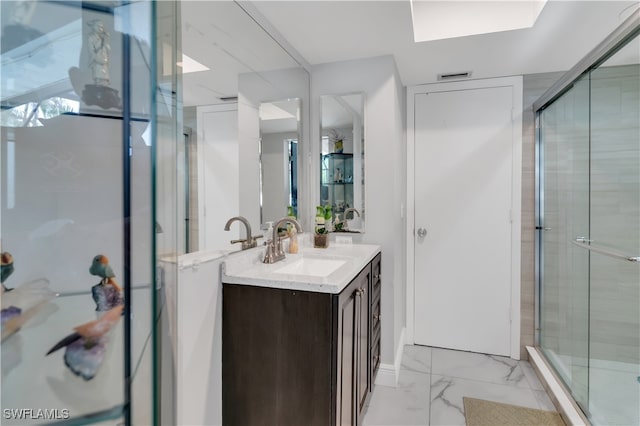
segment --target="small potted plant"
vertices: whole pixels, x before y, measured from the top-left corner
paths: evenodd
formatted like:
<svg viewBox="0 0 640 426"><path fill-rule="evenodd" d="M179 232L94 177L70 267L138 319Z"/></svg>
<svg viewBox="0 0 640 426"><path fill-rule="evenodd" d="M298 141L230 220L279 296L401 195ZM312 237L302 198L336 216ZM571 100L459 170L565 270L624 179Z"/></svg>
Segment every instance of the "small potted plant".
<svg viewBox="0 0 640 426"><path fill-rule="evenodd" d="M314 247L317 248L327 248L329 244L329 232L326 228L322 227L318 227L315 231L314 238Z"/></svg>
<svg viewBox="0 0 640 426"><path fill-rule="evenodd" d="M343 151L343 138L339 132L335 129L331 129L329 132L329 141L333 143L334 152L337 153L342 153Z"/></svg>

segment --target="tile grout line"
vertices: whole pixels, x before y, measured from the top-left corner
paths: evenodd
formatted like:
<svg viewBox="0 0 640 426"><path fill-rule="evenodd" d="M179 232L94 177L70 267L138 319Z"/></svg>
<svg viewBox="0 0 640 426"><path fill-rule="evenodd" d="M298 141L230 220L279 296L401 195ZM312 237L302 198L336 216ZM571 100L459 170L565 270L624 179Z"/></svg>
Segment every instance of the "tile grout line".
<svg viewBox="0 0 640 426"><path fill-rule="evenodd" d="M433 367L433 347L430 347L429 350L430 355L429 376L429 384L428 407L428 414L427 423L429 426L431 425L432 403L432 389Z"/></svg>

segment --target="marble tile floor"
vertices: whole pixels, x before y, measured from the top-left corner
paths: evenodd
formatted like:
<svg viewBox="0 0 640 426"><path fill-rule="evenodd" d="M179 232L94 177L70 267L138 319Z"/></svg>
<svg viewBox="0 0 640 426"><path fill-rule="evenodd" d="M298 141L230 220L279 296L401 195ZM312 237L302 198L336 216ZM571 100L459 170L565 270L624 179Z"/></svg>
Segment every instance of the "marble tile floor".
<svg viewBox="0 0 640 426"><path fill-rule="evenodd" d="M462 397L466 396L551 411L556 410L528 361L518 361L504 357L429 347L406 345L404 350L397 388L376 385L370 399L362 425L430 425L434 426L455 425L465 425Z"/></svg>

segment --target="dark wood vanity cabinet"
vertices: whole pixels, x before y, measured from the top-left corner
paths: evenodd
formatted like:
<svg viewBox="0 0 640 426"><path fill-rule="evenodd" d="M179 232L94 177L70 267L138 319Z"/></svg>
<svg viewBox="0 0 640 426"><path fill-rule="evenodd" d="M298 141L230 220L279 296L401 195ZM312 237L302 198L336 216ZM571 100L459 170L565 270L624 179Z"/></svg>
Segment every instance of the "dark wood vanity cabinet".
<svg viewBox="0 0 640 426"><path fill-rule="evenodd" d="M360 425L379 363L380 335L379 303L380 299L379 273L381 257L379 253L347 286L340 294L333 294L229 284L223 284L223 344L222 351L223 425ZM374 306L378 306L377 321L373 318Z"/></svg>

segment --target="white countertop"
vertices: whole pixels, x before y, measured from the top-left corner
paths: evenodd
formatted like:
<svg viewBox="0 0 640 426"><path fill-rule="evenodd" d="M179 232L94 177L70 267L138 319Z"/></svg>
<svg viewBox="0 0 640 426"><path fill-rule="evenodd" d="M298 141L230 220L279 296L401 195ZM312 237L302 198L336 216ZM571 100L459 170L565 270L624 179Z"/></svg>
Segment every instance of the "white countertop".
<svg viewBox="0 0 640 426"><path fill-rule="evenodd" d="M273 264L266 264L262 263L266 247L259 247L234 254L225 259L221 267L222 283L235 284L336 294L341 292L356 276L381 250L380 246L365 244L338 244L331 242L329 247L325 249L306 246L301 243L298 255L286 253L286 258ZM302 258L336 260L341 260L345 262L329 275L323 276L278 272L279 270L303 259Z"/></svg>

